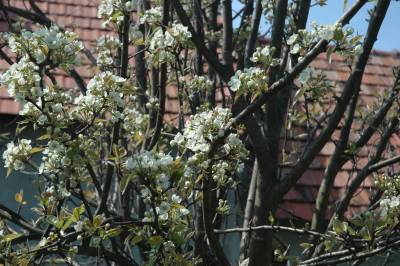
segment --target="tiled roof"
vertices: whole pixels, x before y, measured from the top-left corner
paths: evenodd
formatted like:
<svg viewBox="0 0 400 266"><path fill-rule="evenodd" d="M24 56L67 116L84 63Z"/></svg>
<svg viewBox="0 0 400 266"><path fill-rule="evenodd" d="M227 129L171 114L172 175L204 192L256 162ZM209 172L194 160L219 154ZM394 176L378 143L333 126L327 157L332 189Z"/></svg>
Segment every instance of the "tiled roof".
<svg viewBox="0 0 400 266"><path fill-rule="evenodd" d="M59 25L75 31L84 42L85 46L90 48L95 40L101 35L107 32L101 25L100 21L97 17L97 6L100 0L37 0L37 5L54 21ZM335 147L334 142L329 142L315 159L296 185L285 197L277 213L277 218L299 217L303 219L310 220L313 214L315 198L326 167ZM371 56L362 81L361 92L361 101L365 104L370 104L376 101L376 96L381 94L391 86L393 81L392 68L400 65L400 53L392 52L382 52L374 51ZM354 176L354 171L365 165L368 160L369 152L374 149L372 140L367 147L363 148L358 155L358 159L355 166L351 163L346 163L336 177L333 190L329 200L332 207L346 187L350 178ZM349 74L349 69L338 55L333 55L331 64L327 60L325 55L321 54L311 65L317 69L323 70L329 79L336 84L337 91L341 89ZM367 205L369 201L370 192L373 188L373 178L367 178L352 200L348 213L355 212ZM176 124L179 108L177 98L178 94L175 86L171 85L167 89L167 97L165 121ZM5 89L0 88L0 114L18 114L19 106L8 95ZM57 77L59 84L68 88L74 88L75 84L72 78L62 75ZM88 65L83 65L76 70L86 79L90 78L93 71ZM400 151L400 136L394 135L390 141L395 150ZM11 5L29 10L29 4L20 0L12 0ZM292 141L289 146L293 150L300 149L302 143L298 141ZM8 66L4 61L0 61L0 70ZM334 139L339 137L339 128L333 135ZM217 92L217 100L221 100L221 92ZM5 29L5 25L0 23L0 30ZM226 88L226 95L230 95ZM378 135L372 139L378 139ZM280 169L284 172L288 169Z"/></svg>

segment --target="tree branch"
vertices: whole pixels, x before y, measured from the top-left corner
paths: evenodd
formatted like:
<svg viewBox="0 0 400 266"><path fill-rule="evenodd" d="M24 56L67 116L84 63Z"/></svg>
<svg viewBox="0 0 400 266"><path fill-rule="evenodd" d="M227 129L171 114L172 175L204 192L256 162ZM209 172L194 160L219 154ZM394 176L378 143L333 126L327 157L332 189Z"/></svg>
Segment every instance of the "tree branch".
<svg viewBox="0 0 400 266"><path fill-rule="evenodd" d="M258 37L258 33L262 12L262 5L261 0L256 0L255 8L254 9L254 13L252 17L251 27L249 39L248 37L245 50L244 63L245 68L251 67L252 63L250 59L255 49L255 45Z"/></svg>
<svg viewBox="0 0 400 266"><path fill-rule="evenodd" d="M319 188L318 194L316 199L315 208L312 220L312 224L311 228L320 232L323 232L323 222L325 218L325 214L328 203L329 196L337 173L342 166L341 161L348 161L346 160L339 160L342 158L343 154L347 147L355 112L356 109L359 91L359 87L355 93L352 99L347 113L345 119L345 124L341 130L339 142L335 149L334 153L331 157L327 168L324 173L324 177Z"/></svg>
<svg viewBox="0 0 400 266"><path fill-rule="evenodd" d="M399 120L396 118L392 120L392 121L387 129L384 133L379 143L374 156L360 172L356 176L351 182L341 199L336 210L335 214L339 219L343 219L344 214L347 208L350 203L351 199L358 188L366 177L371 174L373 169L379 169L375 164L379 161L388 143L391 136L397 129L398 123L399 125ZM375 167L370 168L373 164Z"/></svg>
<svg viewBox="0 0 400 266"><path fill-rule="evenodd" d="M375 172L383 168L399 162L400 162L400 154L389 159L373 164L368 167L368 172L373 173L371 172Z"/></svg>
<svg viewBox="0 0 400 266"><path fill-rule="evenodd" d="M159 97L159 104L157 113L156 122L154 129L154 132L148 146L148 150L152 149L158 140L160 135L164 119L166 99L167 65L166 63L162 63L160 73L160 85L158 91ZM163 28L164 33L169 22L170 5L170 0L164 0L163 13L162 22Z"/></svg>
<svg viewBox="0 0 400 266"><path fill-rule="evenodd" d="M232 123L228 124L228 125L225 131L228 133L230 127L235 124L239 124L242 122L250 115L260 108L271 96L275 94L289 84L293 82L296 77L321 53L325 50L328 44L327 40L322 39L305 55L301 61L292 68L292 70L287 73L287 75L281 78L271 85L268 91L264 93L259 96L250 104L237 115L235 117ZM368 0L359 0L337 21L343 25L346 25L362 7Z"/></svg>
<svg viewBox="0 0 400 266"><path fill-rule="evenodd" d="M233 74L227 67L219 62L217 57L210 52L204 44L204 40L200 38L200 37L196 32L193 27L188 17L179 0L172 0L173 5L178 16L184 26L188 27L188 28L192 35L192 40L196 47L206 59L207 61L215 70L225 82L228 82Z"/></svg>
<svg viewBox="0 0 400 266"><path fill-rule="evenodd" d="M225 66L230 69L229 71L233 73L233 59L232 55L233 49L233 40L232 33L233 35L232 16L232 0L224 0L222 1L223 9L223 44L222 53Z"/></svg>
<svg viewBox="0 0 400 266"><path fill-rule="evenodd" d="M390 243L386 243L383 245L374 249L366 251L358 252L348 249L335 252L332 252L315 257L311 258L311 259L300 262L300 265L335 265L349 261L352 261L373 256L391 248L396 247L400 245L400 239ZM341 258L330 260L324 260L333 257L339 257Z"/></svg>
<svg viewBox="0 0 400 266"><path fill-rule="evenodd" d="M302 175L312 161L329 139L339 123L354 92L360 87L363 74L370 54L373 46L389 5L391 1L379 1L377 4L376 9L370 21L366 37L364 41L363 49L363 53L359 56L351 74L343 90L342 95L333 112L325 128L321 132L317 139L312 142L305 152L303 157L297 162L295 166L286 177L276 190L276 198L280 199L288 192ZM347 13L355 14L352 7ZM346 16L345 14L339 22L341 22ZM359 3L358 1L355 6Z"/></svg>
<svg viewBox="0 0 400 266"><path fill-rule="evenodd" d="M35 227L28 222L18 214L13 211L5 206L1 204L0 205L0 217L1 217L17 225L26 230L30 233L37 234L43 234L42 230L36 227Z"/></svg>
<svg viewBox="0 0 400 266"><path fill-rule="evenodd" d="M123 22L121 28L120 36L120 40L122 44L122 47L119 52L119 59L121 67L119 75L124 78L127 78L128 70L128 64L129 56L128 52L129 44L129 37L130 15L125 14L123 18ZM114 174L114 167L112 163L108 163L106 172L105 181L103 185L102 192L100 203L96 211L96 214L107 212L107 203L110 192L112 182L112 178ZM111 141L109 149L109 153L112 154L113 146L118 143L120 131L121 122L117 121L114 126L113 129Z"/></svg>
<svg viewBox="0 0 400 266"><path fill-rule="evenodd" d="M243 224L243 228L249 228L251 225L251 219L253 215L254 206L254 202L256 190L257 178L259 178L259 174L258 163L256 159L253 166L253 172L251 178L251 180L247 197L245 210ZM247 258L248 254L247 249L248 249L249 241L249 232L242 232L240 246L240 261L242 261Z"/></svg>
<svg viewBox="0 0 400 266"><path fill-rule="evenodd" d="M263 231L267 230L272 231L280 231L295 232L295 233L307 235L320 237L325 239L326 238L334 238L340 241L343 241L344 239L340 237L334 235L333 233L325 234L310 230L294 228L293 227L289 227L274 225L262 225L264 226L245 227L241 228L219 229L215 229L214 232L218 234L242 233L246 232L259 231Z"/></svg>

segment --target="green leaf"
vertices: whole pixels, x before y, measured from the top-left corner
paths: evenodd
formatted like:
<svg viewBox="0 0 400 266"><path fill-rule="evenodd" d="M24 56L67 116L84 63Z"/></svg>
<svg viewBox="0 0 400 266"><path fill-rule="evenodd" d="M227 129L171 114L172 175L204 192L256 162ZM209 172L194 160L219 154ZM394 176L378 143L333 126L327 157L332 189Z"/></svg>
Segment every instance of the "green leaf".
<svg viewBox="0 0 400 266"><path fill-rule="evenodd" d="M50 224L54 225L58 222L58 218L56 216L50 215L46 217L47 222Z"/></svg>
<svg viewBox="0 0 400 266"><path fill-rule="evenodd" d="M148 241L149 245L155 248L158 248L162 242L163 240L162 236L153 236L151 237L150 237Z"/></svg>
<svg viewBox="0 0 400 266"><path fill-rule="evenodd" d="M348 0L344 0L343 3L343 12L345 12L348 6Z"/></svg>
<svg viewBox="0 0 400 266"><path fill-rule="evenodd" d="M330 251L333 249L334 243L333 241L329 240L325 240L323 244L324 244L325 248L325 251L329 252Z"/></svg>
<svg viewBox="0 0 400 266"><path fill-rule="evenodd" d="M361 237L366 240L370 241L372 239L370 233L370 232L367 227L363 227L360 231L360 233L359 231Z"/></svg>
<svg viewBox="0 0 400 266"><path fill-rule="evenodd" d="M134 245L135 245L143 240L143 237L139 235L134 236L131 240L131 244Z"/></svg>
<svg viewBox="0 0 400 266"><path fill-rule="evenodd" d="M77 157L78 155L79 157L79 150L75 148L71 148L73 149L68 150L66 154L67 157L71 159L73 159Z"/></svg>
<svg viewBox="0 0 400 266"><path fill-rule="evenodd" d="M32 155L43 151L45 149L42 147L35 147L31 149L30 154Z"/></svg>
<svg viewBox="0 0 400 266"><path fill-rule="evenodd" d="M8 234L4 236L4 240L7 242L11 241L18 238L19 237L23 235L24 234L17 233L13 233L15 234Z"/></svg>
<svg viewBox="0 0 400 266"><path fill-rule="evenodd" d="M21 127L19 126L17 127L15 131L16 136L17 135L21 134L23 130L24 130L29 126L26 125Z"/></svg>
<svg viewBox="0 0 400 266"><path fill-rule="evenodd" d="M63 226L62 229L65 230L69 228L73 221L73 219L71 215L66 221Z"/></svg>
<svg viewBox="0 0 400 266"><path fill-rule="evenodd" d="M21 204L23 201L23 192L21 189L21 191L15 194L15 200L19 203Z"/></svg>
<svg viewBox="0 0 400 266"><path fill-rule="evenodd" d="M61 229L62 228L64 224L64 220L62 219L60 219L54 224L57 229Z"/></svg>
<svg viewBox="0 0 400 266"><path fill-rule="evenodd" d="M351 223L357 226L362 226L364 223L363 218L358 215L359 216L355 216L351 221Z"/></svg>
<svg viewBox="0 0 400 266"><path fill-rule="evenodd" d="M347 231L347 223L341 221L335 218L333 222L333 228L336 233L337 235L338 233L338 235Z"/></svg>
<svg viewBox="0 0 400 266"><path fill-rule="evenodd" d="M334 46L330 46L327 50L326 54L327 56L328 62L331 63L332 61L332 55L335 50L335 47Z"/></svg>
<svg viewBox="0 0 400 266"><path fill-rule="evenodd" d="M270 213L268 217L268 220L271 225L273 225L275 221L275 220L271 212Z"/></svg>
<svg viewBox="0 0 400 266"><path fill-rule="evenodd" d="M139 46L140 45L144 45L145 43L143 38L141 38L135 41L135 45Z"/></svg>
<svg viewBox="0 0 400 266"><path fill-rule="evenodd" d="M127 187L130 182L133 178L132 175L124 175L121 180L120 183L120 188L122 192L122 194L124 194Z"/></svg>
<svg viewBox="0 0 400 266"><path fill-rule="evenodd" d="M74 208L73 213L73 221L76 222L80 220L80 215L84 213L85 209L85 207L83 204L78 207Z"/></svg>
<svg viewBox="0 0 400 266"><path fill-rule="evenodd" d="M303 242L305 243L301 243L300 246L305 249L311 248L313 245L314 244Z"/></svg>
<svg viewBox="0 0 400 266"><path fill-rule="evenodd" d="M96 215L93 220L93 226L96 228L100 227L103 221L103 217L100 215Z"/></svg>
<svg viewBox="0 0 400 266"><path fill-rule="evenodd" d="M349 225L347 229L349 234L353 236L355 236L357 234L355 230L350 226Z"/></svg>
<svg viewBox="0 0 400 266"><path fill-rule="evenodd" d="M10 166L8 169L7 167L7 171L6 175L7 177L11 175L13 171L13 170Z"/></svg>
<svg viewBox="0 0 400 266"><path fill-rule="evenodd" d="M0 136L0 140L3 141L4 139L4 141L9 139L10 135L10 133L1 133Z"/></svg>
<svg viewBox="0 0 400 266"><path fill-rule="evenodd" d="M113 228L109 230L108 230L103 237L104 239L106 238L110 238L118 236L122 231L122 229L120 228Z"/></svg>
<svg viewBox="0 0 400 266"><path fill-rule="evenodd" d="M36 139L40 141L41 140L47 140L51 138L51 135L49 134L45 134Z"/></svg>

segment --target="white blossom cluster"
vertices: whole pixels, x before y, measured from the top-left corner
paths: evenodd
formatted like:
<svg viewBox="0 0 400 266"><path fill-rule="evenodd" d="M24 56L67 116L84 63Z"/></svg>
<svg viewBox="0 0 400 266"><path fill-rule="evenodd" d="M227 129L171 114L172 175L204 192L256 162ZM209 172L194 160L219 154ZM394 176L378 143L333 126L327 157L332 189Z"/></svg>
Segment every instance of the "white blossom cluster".
<svg viewBox="0 0 400 266"><path fill-rule="evenodd" d="M178 195L174 194L173 193L172 198L172 199L167 201L163 201L155 208L159 222L165 222L169 220L176 223L185 218L185 216L189 215L190 211L186 208L181 205L180 204L182 200ZM154 212L152 211L146 211L145 216L143 220L145 222L150 222L154 221Z"/></svg>
<svg viewBox="0 0 400 266"><path fill-rule="evenodd" d="M201 92L206 92L211 90L213 85L213 84L208 78L203 76L198 76L196 75L192 77L192 78L188 83L187 85L188 91L192 93Z"/></svg>
<svg viewBox="0 0 400 266"><path fill-rule="evenodd" d="M83 45L81 41L77 40L77 36L75 33L61 30L55 26L48 27L50 28L44 27L33 32L25 30L22 30L21 34L10 34L8 40L10 48L14 52L30 59L34 63L38 65L48 65L51 67L61 67L68 70L74 65L79 64L79 59L76 54L83 49Z"/></svg>
<svg viewBox="0 0 400 266"><path fill-rule="evenodd" d="M42 115L42 113L35 105L30 102L26 102L23 106L24 107L20 110L19 115L26 117L33 117L37 118Z"/></svg>
<svg viewBox="0 0 400 266"><path fill-rule="evenodd" d="M384 192L384 193L380 202L381 207L384 215L388 214L394 217L398 216L400 212L400 175L389 176L385 175L380 175L375 179L375 183L378 188Z"/></svg>
<svg viewBox="0 0 400 266"><path fill-rule="evenodd" d="M124 129L130 138L131 137L140 136L145 133L149 120L149 116L148 114L144 114L141 112L134 108L126 108L123 113L123 125Z"/></svg>
<svg viewBox="0 0 400 266"><path fill-rule="evenodd" d="M121 85L127 80L123 78L115 75L108 71L102 72L93 77L89 82L87 86L87 94L94 95L100 97L111 97L114 102L119 106L123 105L122 98L121 100L120 96Z"/></svg>
<svg viewBox="0 0 400 266"><path fill-rule="evenodd" d="M61 88L57 86L52 86L48 87L45 87L41 93L41 98L36 100L32 97L28 97L32 101L24 102L23 107L20 111L19 114L32 123L33 123L34 129L38 128L40 126L49 126L51 123L54 126L61 123L65 125L72 121L72 116L68 109L69 109L72 103L72 99L70 92L66 91ZM54 132L61 132L60 128L54 128Z"/></svg>
<svg viewBox="0 0 400 266"><path fill-rule="evenodd" d="M168 171L172 164L174 160L170 155L161 154L163 153L157 154L152 152L146 151L141 153L134 155L126 160L125 165L126 169L132 172L139 174L144 174L150 176L154 176L158 173L162 174ZM161 177L163 181L159 184L165 189L169 183L168 178Z"/></svg>
<svg viewBox="0 0 400 266"><path fill-rule="evenodd" d="M42 159L42 163L39 168L39 173L48 175L53 178L54 178L56 174L63 172L63 170L71 165L72 161L67 155L67 148L61 143L55 140L50 140L43 152L44 155Z"/></svg>
<svg viewBox="0 0 400 266"><path fill-rule="evenodd" d="M75 102L76 107L74 111L74 116L79 119L90 120L97 113L101 112L105 108L111 113L113 122L115 122L123 119L122 113L120 113L117 109L125 106L124 95L125 83L126 79L115 75L108 71L102 72L93 77L89 82L87 86L87 91L86 95L81 95L75 99L74 104Z"/></svg>
<svg viewBox="0 0 400 266"><path fill-rule="evenodd" d="M173 37L175 42L180 44L184 44L188 42L188 41L192 36L192 35L188 29L189 28L179 23L175 23L175 21L172 26L172 27L167 30L169 34Z"/></svg>
<svg viewBox="0 0 400 266"><path fill-rule="evenodd" d="M54 203L58 201L56 200L63 199L70 196L71 194L65 186L65 184L63 180L61 183L56 186L54 185L50 186L44 191L43 196L45 196L49 201Z"/></svg>
<svg viewBox="0 0 400 266"><path fill-rule="evenodd" d="M230 212L230 208L229 204L227 200L219 199L217 209L216 207L216 211L220 214L224 215L228 215Z"/></svg>
<svg viewBox="0 0 400 266"><path fill-rule="evenodd" d="M35 99L38 97L42 96L41 83L41 77L39 73L39 67L30 61L27 57L22 57L19 61L11 66L0 76L0 80L3 85L7 86L8 91L10 96L14 97L16 101L25 102L26 98Z"/></svg>
<svg viewBox="0 0 400 266"><path fill-rule="evenodd" d="M140 23L142 24L147 23L151 25L156 25L154 24L160 23L162 16L162 7L160 6L155 6L157 7L153 7L145 11L143 15L141 15L140 19Z"/></svg>
<svg viewBox="0 0 400 266"><path fill-rule="evenodd" d="M380 205L385 207L388 208L396 208L400 206L400 196L390 196L390 197L382 199L380 203Z"/></svg>
<svg viewBox="0 0 400 266"><path fill-rule="evenodd" d="M306 84L312 77L313 72L313 68L309 67L308 67L304 69L300 74L298 78L298 79L301 84Z"/></svg>
<svg viewBox="0 0 400 266"><path fill-rule="evenodd" d="M110 25L112 23L118 24L122 22L123 18L123 16L133 10L137 7L137 0L102 0L99 5L98 12L98 18L102 19L104 20L103 25L106 26Z"/></svg>
<svg viewBox="0 0 400 266"><path fill-rule="evenodd" d="M261 64L265 67L275 66L279 65L280 61L281 60L273 57L276 49L274 47L266 46L262 48L261 47L257 47L256 51L253 54L251 60L252 61L256 63L263 63Z"/></svg>
<svg viewBox="0 0 400 266"><path fill-rule="evenodd" d="M235 75L231 79L228 84L232 91L248 92L250 93L266 91L268 87L268 73L264 70L260 68L254 67L250 67L252 68L247 68L242 71L240 70L236 71Z"/></svg>
<svg viewBox="0 0 400 266"><path fill-rule="evenodd" d="M5 167L9 169L8 171L19 170L23 170L25 167L25 163L29 158L32 152L31 140L24 139L20 139L17 145L13 142L8 143L6 149L3 154L4 164Z"/></svg>
<svg viewBox="0 0 400 266"><path fill-rule="evenodd" d="M190 213L188 209L181 204L182 200L181 196L178 195L178 190L174 193L168 194L163 192L172 189L172 177L174 166L178 163L169 155L159 153L146 151L133 155L126 160L124 165L129 174L138 176L141 178L146 178L150 183L142 187L140 194L145 203L149 204L153 204L157 215L157 220L162 223L167 222L178 223ZM151 222L155 220L155 214L153 210L147 210L144 215L143 221L147 222Z"/></svg>
<svg viewBox="0 0 400 266"><path fill-rule="evenodd" d="M159 28L151 37L148 44L149 50L148 56L155 66L161 63L170 62L174 62L175 58L174 52L176 52L176 49L188 43L191 37L192 36L187 27L182 25L178 23L174 23L171 28L168 28L164 33L163 29Z"/></svg>
<svg viewBox="0 0 400 266"><path fill-rule="evenodd" d="M185 128L182 134L178 133L170 145L177 145L182 154L187 154L188 158L185 168L185 177L189 178L194 175L201 173L207 173L211 170L212 178L220 185L224 185L231 181L231 175L241 168L241 160L247 155L247 151L239 138L237 134L232 133L226 138L225 143L221 148L216 151L214 160L209 157L209 153L212 141L231 119L231 114L229 109L217 108L216 109L199 113L193 116ZM223 156L224 160L217 160Z"/></svg>
<svg viewBox="0 0 400 266"><path fill-rule="evenodd" d="M262 0L261 3L263 10L263 14L266 20L270 22L271 23L273 19L274 15L273 16L274 9L275 11L276 0Z"/></svg>
<svg viewBox="0 0 400 266"><path fill-rule="evenodd" d="M143 34L140 30L139 25L135 25L131 24L129 30L129 40L135 44L142 44L143 40Z"/></svg>
<svg viewBox="0 0 400 266"><path fill-rule="evenodd" d="M98 53L97 58L97 64L101 66L112 66L114 62L113 57L114 59L113 51L115 51L122 46L119 40L115 36L103 35L97 40L96 45Z"/></svg>
<svg viewBox="0 0 400 266"><path fill-rule="evenodd" d="M341 24L338 23L333 25L319 25L313 21L311 24L312 31L303 30L299 30L298 33L292 35L287 39L287 44L291 46L290 52L293 54L298 54L302 56L306 53L313 44L321 39L329 41L332 45L328 50L328 54L331 54L333 52L340 52L341 54L348 55L352 54L352 56L361 54L363 50L360 41L362 36L358 35L354 35L354 31L351 27L343 28Z"/></svg>

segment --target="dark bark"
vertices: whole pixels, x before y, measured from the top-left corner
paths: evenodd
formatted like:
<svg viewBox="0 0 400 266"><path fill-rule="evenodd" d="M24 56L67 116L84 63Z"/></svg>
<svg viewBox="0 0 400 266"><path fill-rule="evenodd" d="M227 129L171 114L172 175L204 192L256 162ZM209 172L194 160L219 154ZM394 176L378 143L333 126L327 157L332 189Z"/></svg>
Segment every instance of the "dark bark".
<svg viewBox="0 0 400 266"><path fill-rule="evenodd" d="M167 64L162 62L160 69L160 85L158 89L158 107L155 126L154 125L153 134L147 147L149 151L154 147L160 137L161 131L163 124L165 111L166 97L167 75ZM163 27L163 31L165 31L169 21L170 13L170 0L164 0L163 11L162 23Z"/></svg>
<svg viewBox="0 0 400 266"><path fill-rule="evenodd" d="M276 191L276 198L281 199L295 184L305 171L315 157L329 140L340 121L354 92L361 84L362 77L370 54L380 28L380 26L385 15L389 2L385 1L385 3L379 2L378 5L380 7L376 13L377 15L371 19L369 29L363 45L364 51L358 58L356 63L353 67L353 70L344 88L341 96L325 127L318 136L306 149L302 158L298 161L294 167L277 188ZM354 15L353 8L356 7L357 9L361 8L363 3L359 1L346 13ZM350 18L345 14L339 21L348 22Z"/></svg>
<svg viewBox="0 0 400 266"><path fill-rule="evenodd" d="M256 41L257 41L260 22L262 13L262 9L261 0L256 0L255 8L254 9L254 13L252 17L251 27L249 39L248 37L245 50L244 63L245 68L251 67L250 66L254 63L250 61L250 59L255 49Z"/></svg>
<svg viewBox="0 0 400 266"><path fill-rule="evenodd" d="M271 192L276 183L278 176L279 146L281 131L283 124L286 107L289 97L290 88L286 87L283 91L272 96L266 105L266 110L264 129L266 136L267 153L260 156L266 157L262 161L258 156L257 158L261 163L265 161L265 171L261 172L260 178L257 179L253 221L255 226L259 226L268 224L268 216L274 213L272 202ZM249 260L249 265L261 265L267 263L272 263L272 233L268 231L258 231L252 233L250 241ZM271 36L271 46L277 50L273 56L280 59L282 48L282 44L287 8L287 0L279 0L276 4L274 15L273 28ZM269 73L270 77L269 83L273 85L279 74L279 69L276 67L270 69Z"/></svg>
<svg viewBox="0 0 400 266"><path fill-rule="evenodd" d="M136 86L140 89L139 100L139 107L143 110L145 109L145 105L147 101L145 94L147 90L147 68L145 58L145 52L144 54L145 45L139 45L135 47L136 54L135 52L135 68ZM147 0L140 0L138 4L138 12L144 13L149 7L149 4ZM147 30L145 25L140 23L139 19L136 24L143 35L144 39L146 36Z"/></svg>
<svg viewBox="0 0 400 266"><path fill-rule="evenodd" d="M313 215L311 228L316 231L323 232L324 221L326 212L328 205L328 201L329 197L336 175L338 171L341 167L341 162L344 161L342 158L347 147L351 129L353 122L358 98L358 94L359 90L357 90L350 104L349 109L346 115L345 120L345 124L341 130L339 141L332 156L331 156L327 167L324 173L324 177L319 188L318 194L316 200L315 206L315 210Z"/></svg>
<svg viewBox="0 0 400 266"><path fill-rule="evenodd" d="M335 212L335 214L339 219L343 219L345 211L346 211L350 203L351 199L355 193L367 176L371 174L373 170L380 169L375 165L379 162L392 134L396 131L399 123L399 120L396 118L392 120L389 126L384 133L376 149L375 155L373 157L362 170L358 172L356 176L350 183L348 187L342 197ZM385 166L383 163L379 166ZM374 167L370 167L374 165Z"/></svg>
<svg viewBox="0 0 400 266"><path fill-rule="evenodd" d="M246 204L245 208L243 224L243 228L249 228L251 224L251 220L253 215L254 203L255 196L256 190L257 178L259 178L259 170L257 160L254 163L253 170L247 196ZM248 252L247 252L249 245L249 238L250 232L243 232L241 236L240 249L240 263L248 257Z"/></svg>

